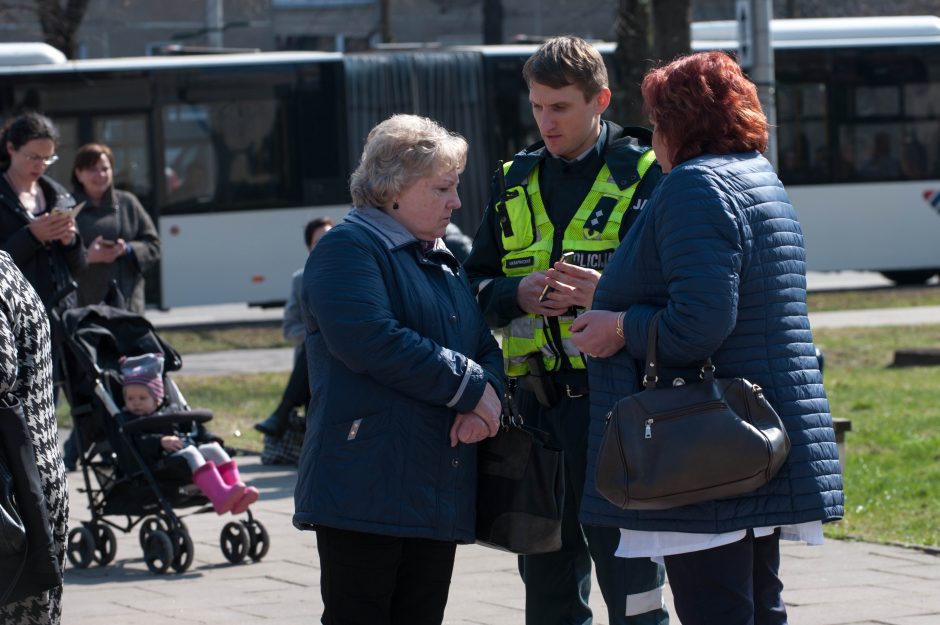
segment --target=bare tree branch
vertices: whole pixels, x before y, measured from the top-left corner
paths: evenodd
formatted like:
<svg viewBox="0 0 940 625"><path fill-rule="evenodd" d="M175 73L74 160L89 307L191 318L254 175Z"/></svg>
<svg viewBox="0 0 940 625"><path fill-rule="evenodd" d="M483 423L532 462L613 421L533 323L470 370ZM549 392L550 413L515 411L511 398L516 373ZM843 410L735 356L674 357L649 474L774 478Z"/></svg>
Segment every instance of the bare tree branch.
<svg viewBox="0 0 940 625"><path fill-rule="evenodd" d="M46 43L61 50L69 58L75 58L75 36L88 7L90 0L66 0L64 8L59 0L35 0L35 8L43 34Z"/></svg>

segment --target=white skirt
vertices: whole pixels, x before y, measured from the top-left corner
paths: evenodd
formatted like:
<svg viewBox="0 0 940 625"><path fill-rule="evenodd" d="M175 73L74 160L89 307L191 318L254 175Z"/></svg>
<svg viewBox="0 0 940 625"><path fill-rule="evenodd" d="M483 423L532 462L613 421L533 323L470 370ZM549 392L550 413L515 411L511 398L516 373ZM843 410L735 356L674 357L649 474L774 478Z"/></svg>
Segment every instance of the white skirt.
<svg viewBox="0 0 940 625"><path fill-rule="evenodd" d="M674 555L709 549L729 544L743 539L747 533L744 529L718 534L705 534L678 532L648 531L621 529L621 539L615 556L627 558L651 558L654 562L663 563L664 556ZM800 541L810 545L821 545L824 541L821 520L793 525L753 528L755 538L770 535L777 527L781 528L781 539Z"/></svg>

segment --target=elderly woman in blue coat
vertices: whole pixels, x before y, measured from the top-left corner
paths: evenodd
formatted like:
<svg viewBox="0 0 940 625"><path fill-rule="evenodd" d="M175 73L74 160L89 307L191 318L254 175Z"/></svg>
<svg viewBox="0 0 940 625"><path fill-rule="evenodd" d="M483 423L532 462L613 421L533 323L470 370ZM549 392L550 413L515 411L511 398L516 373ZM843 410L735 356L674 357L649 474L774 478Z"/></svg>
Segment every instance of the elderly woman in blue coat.
<svg viewBox="0 0 940 625"><path fill-rule="evenodd" d="M477 454L475 443L497 432L503 391L501 353L480 312L460 265L440 240L454 211L461 207L456 188L467 157L467 141L427 118L398 114L372 128L350 185L354 207L344 221L324 236L305 265L303 296L311 401L295 496L295 526L316 531L324 609L322 624L426 625L442 623L457 544L474 542Z"/></svg>
<svg viewBox="0 0 940 625"><path fill-rule="evenodd" d="M659 311L657 351L660 361L659 384L669 384L677 378L695 379L702 362L711 355L718 377L744 377L759 385L784 422L793 446L784 467L770 483L744 496L658 511L622 511L598 495L590 466L582 506L583 522L622 527L618 556L649 557L664 562L679 618L684 625L783 625L787 620L779 571L779 538L799 539L816 545L822 541L822 523L839 519L843 513L842 479L830 414L810 330L806 304L805 252L799 223L785 191L769 162L760 153L767 148L767 124L754 87L727 54L712 52L689 55L648 73L641 87L653 130L653 147L666 175L606 268L595 293L593 310L574 320L574 342L589 358L592 419L589 456L594 462L607 413L618 399L638 391L651 317Z"/></svg>

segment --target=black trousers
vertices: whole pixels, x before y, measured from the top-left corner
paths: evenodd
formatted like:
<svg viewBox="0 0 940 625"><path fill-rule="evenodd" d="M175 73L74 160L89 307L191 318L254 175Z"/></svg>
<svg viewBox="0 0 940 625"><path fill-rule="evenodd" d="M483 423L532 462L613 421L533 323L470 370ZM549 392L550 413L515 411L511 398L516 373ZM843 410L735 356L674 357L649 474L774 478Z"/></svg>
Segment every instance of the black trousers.
<svg viewBox="0 0 940 625"><path fill-rule="evenodd" d="M673 591L676 614L683 625L787 625L787 615L781 594L783 585L778 575L780 566L779 529L771 535L756 539L749 529L744 539L727 545L706 550L664 557L669 584Z"/></svg>
<svg viewBox="0 0 940 625"><path fill-rule="evenodd" d="M300 406L306 409L310 401L310 390L308 376L308 368L305 348L302 343L297 352L292 371L282 397L282 403L289 405L292 408Z"/></svg>
<svg viewBox="0 0 940 625"><path fill-rule="evenodd" d="M343 530L321 526L316 530L321 572L321 593L324 605L322 625L438 625L442 623L453 569L456 543L428 539L396 537Z"/></svg>
<svg viewBox="0 0 940 625"><path fill-rule="evenodd" d="M293 367L279 404L273 414L277 416L280 430L286 429L289 424L289 418L292 411L301 406L306 411L311 399L306 354L302 343L296 353Z"/></svg>

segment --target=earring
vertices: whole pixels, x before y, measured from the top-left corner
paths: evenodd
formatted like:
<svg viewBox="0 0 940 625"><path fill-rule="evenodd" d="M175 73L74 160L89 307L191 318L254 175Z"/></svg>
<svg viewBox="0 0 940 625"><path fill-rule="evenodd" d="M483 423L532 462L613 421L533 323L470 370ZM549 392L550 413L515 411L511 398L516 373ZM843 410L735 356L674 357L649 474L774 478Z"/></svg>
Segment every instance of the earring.
<svg viewBox="0 0 940 625"><path fill-rule="evenodd" d="M397 201L395 202L394 202L392 206L393 210L397 210L399 209L399 205Z"/></svg>

